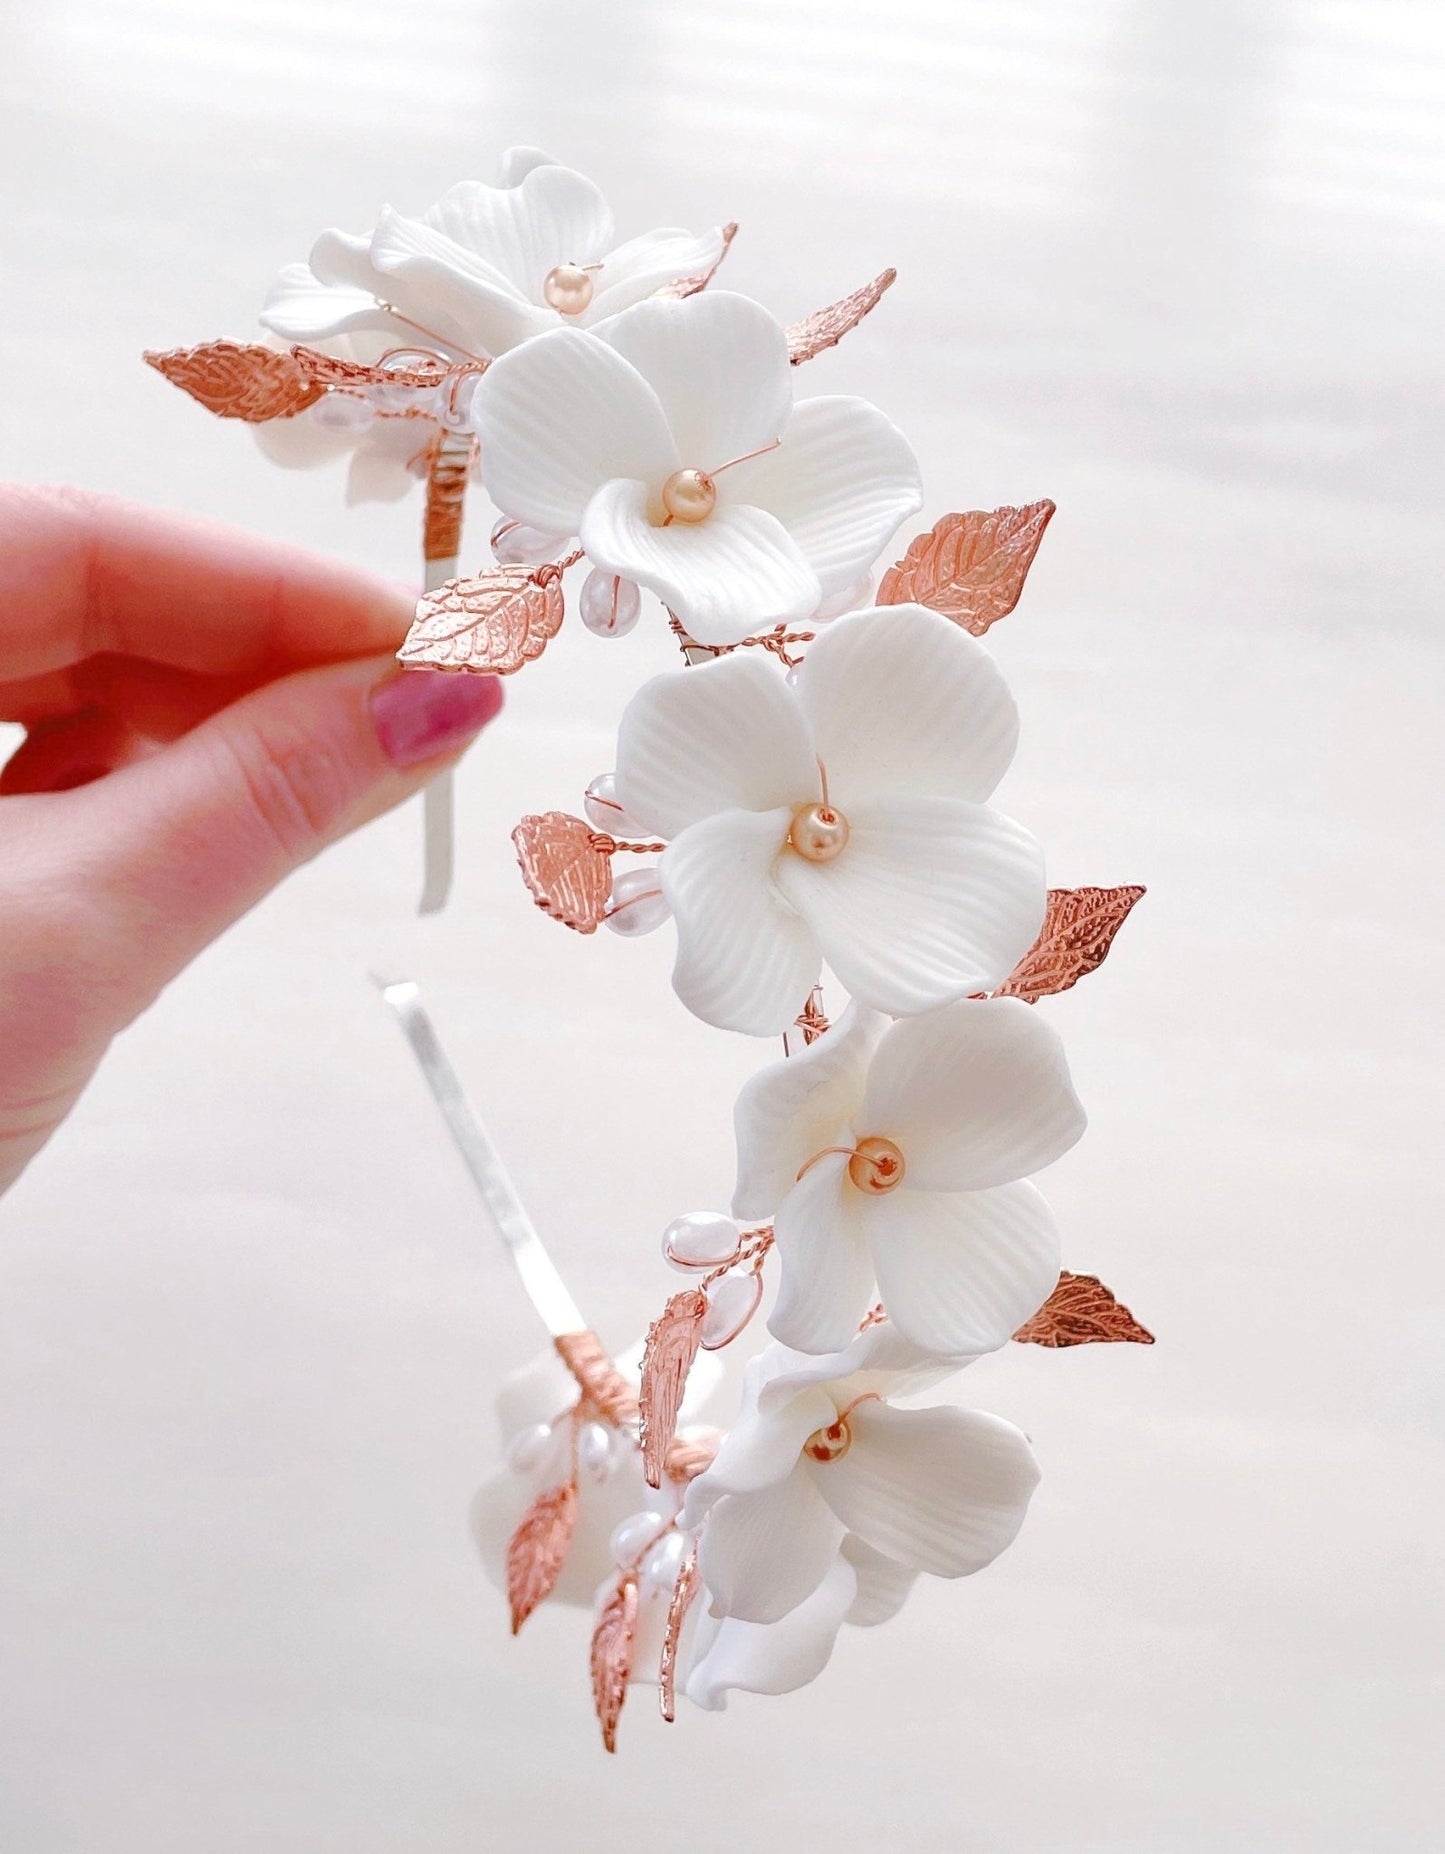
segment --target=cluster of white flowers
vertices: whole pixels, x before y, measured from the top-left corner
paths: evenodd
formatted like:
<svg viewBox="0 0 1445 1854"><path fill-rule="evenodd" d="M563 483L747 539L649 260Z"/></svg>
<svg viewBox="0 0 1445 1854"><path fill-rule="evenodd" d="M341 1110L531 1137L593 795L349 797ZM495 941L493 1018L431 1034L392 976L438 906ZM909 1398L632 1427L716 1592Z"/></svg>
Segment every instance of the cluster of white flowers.
<svg viewBox="0 0 1445 1854"><path fill-rule="evenodd" d="M1017 1534L1038 1473L1025 1436L1000 1419L955 1407L898 1406L1011 1339L1059 1280L1059 1239L1031 1175L1069 1149L1084 1127L1058 1037L1029 1005L996 994L1037 937L1047 905L1042 856L1032 836L989 802L1014 753L1018 718L1003 679L983 646L950 619L918 604L867 605L882 550L923 500L915 455L885 415L858 397L800 398L785 327L745 296L703 287L725 252L726 235L662 230L617 245L605 202L583 177L527 149L506 156L499 186L458 185L416 220L386 210L369 238L331 232L279 281L263 317L274 334L366 360L420 347L470 375L427 414L475 434L484 482L523 558L549 561L576 547L630 615L644 587L715 660L646 682L623 714L607 812L618 835L663 839L655 882L677 929L677 996L708 1024L759 1036L788 1031L825 972L852 1000L829 1031L752 1078L737 1101L735 1218L770 1228L781 1280L768 1322L775 1341L749 1364L741 1412L706 1470L648 1490L634 1450L594 1411L566 1443L567 1380L538 1379L509 1407L510 1467L478 1498L477 1530L498 1577L527 1502L571 1473L583 1505L557 1594L576 1599L637 1573L636 1676L649 1677L684 1553L694 1545L703 1591L681 1643L679 1690L710 1709L733 1687L778 1694L817 1675L843 1622L874 1624L895 1613L918 1573L954 1579L987 1565ZM341 419L322 402L284 434L293 448L354 445L383 386ZM742 643L800 625L820 632L799 661Z"/></svg>

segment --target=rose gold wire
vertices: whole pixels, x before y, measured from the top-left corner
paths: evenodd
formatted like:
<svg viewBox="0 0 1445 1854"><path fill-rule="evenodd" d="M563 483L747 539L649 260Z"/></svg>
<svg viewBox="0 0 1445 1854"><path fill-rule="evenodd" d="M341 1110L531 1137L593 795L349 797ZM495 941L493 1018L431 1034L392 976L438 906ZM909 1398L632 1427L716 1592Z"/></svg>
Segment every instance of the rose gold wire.
<svg viewBox="0 0 1445 1854"><path fill-rule="evenodd" d="M723 464L704 473L713 478L729 469L768 453L782 445L782 438L778 437L767 443L749 452L733 458Z"/></svg>
<svg viewBox="0 0 1445 1854"><path fill-rule="evenodd" d="M850 1147L838 1145L832 1145L819 1149L799 1170L795 1176L795 1182L799 1182L825 1155L846 1155L851 1158L861 1158L878 1172L882 1170L880 1156L863 1152L860 1147Z"/></svg>
<svg viewBox="0 0 1445 1854"><path fill-rule="evenodd" d="M378 307L396 320L414 329L443 348L450 349L465 360L485 366L490 364L489 357L475 354L406 315L398 310L395 305L384 299L376 298Z"/></svg>

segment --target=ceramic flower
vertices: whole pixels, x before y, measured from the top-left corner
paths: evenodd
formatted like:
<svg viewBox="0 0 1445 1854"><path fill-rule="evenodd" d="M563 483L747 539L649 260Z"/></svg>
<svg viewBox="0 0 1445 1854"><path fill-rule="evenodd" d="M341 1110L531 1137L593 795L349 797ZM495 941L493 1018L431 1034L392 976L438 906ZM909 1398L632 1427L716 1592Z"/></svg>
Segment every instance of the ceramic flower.
<svg viewBox="0 0 1445 1854"><path fill-rule="evenodd" d="M609 207L593 183L535 150L513 148L503 158L498 185L460 182L415 220L385 207L370 235L328 230L315 243L308 263L285 266L263 307L263 325L289 342L315 343L338 335L364 333L385 338L372 347L421 344L454 358L496 356L549 329L600 322L673 281L705 273L721 259L726 245L721 229L698 235L671 229L657 230L616 245Z"/></svg>
<svg viewBox="0 0 1445 1854"><path fill-rule="evenodd" d="M921 607L899 605L837 619L812 645L792 688L769 663L746 653L654 678L635 695L620 724L616 798L640 830L671 840L659 868L679 937L673 986L690 1010L713 1025L756 1034L781 1033L801 1010L825 960L852 996L879 1010L906 1015L1001 984L1036 937L1047 902L1041 852L1028 832L985 804L1015 750L1017 720L1012 698L986 650L963 630Z"/></svg>
<svg viewBox="0 0 1445 1854"><path fill-rule="evenodd" d="M642 303L588 334L567 328L532 341L489 368L472 401L487 488L502 512L546 534L576 535L594 567L654 590L697 642L720 645L814 614L824 603L852 593L896 528L922 501L917 463L905 439L877 409L857 397L826 397L794 402L785 331L763 308L736 294L711 291L681 300Z"/></svg>
<svg viewBox="0 0 1445 1854"><path fill-rule="evenodd" d="M434 390L379 385L333 390L297 414L250 427L263 454L283 468L308 469L347 459L346 499L347 505L400 500L425 480L433 444L443 424L453 424L450 384ZM333 352L353 345L340 340L329 344ZM480 478L474 463L471 477Z"/></svg>
<svg viewBox="0 0 1445 1854"><path fill-rule="evenodd" d="M1080 1137L1085 1123L1058 1035L1035 1009L1014 999L967 1000L894 1024L854 1004L833 1029L798 1054L763 1069L744 1086L734 1110L739 1163L733 1211L749 1219L772 1216L782 1278L769 1329L783 1342L808 1353L825 1353L845 1344L877 1289L898 1332L927 1352L950 1357L974 1357L1003 1345L1049 1296L1059 1277L1059 1240L1049 1206L1025 1176L1054 1161Z"/></svg>
<svg viewBox="0 0 1445 1854"><path fill-rule="evenodd" d="M872 1327L842 1352L816 1360L774 1345L748 1366L740 1416L710 1468L687 1489L682 1523L699 1531L698 1563L714 1615L752 1624L775 1624L813 1597L833 1569L850 1535L893 1568L892 1591L920 1572L953 1579L977 1571L992 1561L1017 1535L1039 1474L1024 1434L999 1418L953 1407L898 1409L888 1399L922 1389L934 1373L928 1365L896 1365L901 1335ZM856 1586L840 1622L857 1599L858 1562L849 1560Z"/></svg>

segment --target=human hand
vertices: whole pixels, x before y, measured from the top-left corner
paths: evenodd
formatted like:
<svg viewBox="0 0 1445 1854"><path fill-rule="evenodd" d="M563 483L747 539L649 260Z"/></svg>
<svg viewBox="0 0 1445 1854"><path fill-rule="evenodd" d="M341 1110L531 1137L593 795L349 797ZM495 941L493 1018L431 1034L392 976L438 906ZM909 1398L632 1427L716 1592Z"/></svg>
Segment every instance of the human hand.
<svg viewBox="0 0 1445 1854"><path fill-rule="evenodd" d="M23 722L28 734L0 775L0 1190L11 1183L73 1105L110 1042L212 938L323 847L418 790L500 710L496 679L396 671L393 654L407 628L413 603L403 592L355 571L224 528L73 491L0 486L0 720Z"/></svg>

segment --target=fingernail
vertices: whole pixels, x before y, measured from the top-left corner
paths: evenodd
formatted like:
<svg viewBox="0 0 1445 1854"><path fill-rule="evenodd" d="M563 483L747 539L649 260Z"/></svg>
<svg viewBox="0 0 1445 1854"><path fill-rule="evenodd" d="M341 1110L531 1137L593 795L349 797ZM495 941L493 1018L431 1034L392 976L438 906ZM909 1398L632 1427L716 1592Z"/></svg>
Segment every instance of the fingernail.
<svg viewBox="0 0 1445 1854"><path fill-rule="evenodd" d="M494 718L504 703L500 681L497 677L423 670L407 670L396 674L377 688L371 698L371 712L380 744L394 766L404 769L463 746Z"/></svg>

